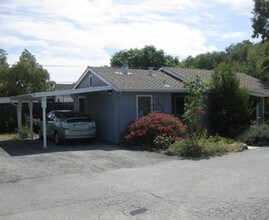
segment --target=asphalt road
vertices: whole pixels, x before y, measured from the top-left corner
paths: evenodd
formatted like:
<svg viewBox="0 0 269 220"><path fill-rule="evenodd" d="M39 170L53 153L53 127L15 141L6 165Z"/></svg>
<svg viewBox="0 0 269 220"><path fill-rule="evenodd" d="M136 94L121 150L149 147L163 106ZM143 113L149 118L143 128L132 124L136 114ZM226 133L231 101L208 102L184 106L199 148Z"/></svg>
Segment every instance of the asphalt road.
<svg viewBox="0 0 269 220"><path fill-rule="evenodd" d="M265 219L269 219L269 148L260 148L209 159L193 160L186 160L153 153L125 150L112 145L98 143L96 146L86 147L80 146L73 152L70 144L57 150L53 147L47 152L31 147L27 155L21 148L16 152L11 143L0 143L0 174L1 178L0 185L0 219L116 219Z"/></svg>

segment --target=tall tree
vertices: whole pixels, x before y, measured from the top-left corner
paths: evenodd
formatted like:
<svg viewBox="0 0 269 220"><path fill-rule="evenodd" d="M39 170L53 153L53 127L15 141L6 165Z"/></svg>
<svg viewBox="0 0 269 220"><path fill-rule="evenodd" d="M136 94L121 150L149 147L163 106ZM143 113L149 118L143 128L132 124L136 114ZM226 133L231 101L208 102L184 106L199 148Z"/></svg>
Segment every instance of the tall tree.
<svg viewBox="0 0 269 220"><path fill-rule="evenodd" d="M41 65L37 63L35 57L29 51L25 49L22 53L20 57L18 62L10 68L4 79L4 82L1 87L2 96L13 96L17 95L30 93L44 91L49 90L55 85L50 79L48 71L44 69Z"/></svg>
<svg viewBox="0 0 269 220"><path fill-rule="evenodd" d="M141 49L137 49L123 50L118 52L113 55L110 61L111 66L114 67L121 67L126 64L131 68L136 68L145 69L149 67L152 67L156 69L161 67L164 66L168 66L173 67L178 66L180 62L179 61L177 57L173 57L169 55L166 55L163 50L158 50L152 45L146 45L145 47Z"/></svg>
<svg viewBox="0 0 269 220"><path fill-rule="evenodd" d="M9 71L9 66L7 62L7 54L5 50L1 49L0 50L0 97L3 94L4 90L3 86L4 86L8 71Z"/></svg>
<svg viewBox="0 0 269 220"><path fill-rule="evenodd" d="M0 66L7 66L8 65L7 60L7 52L4 50L0 48Z"/></svg>
<svg viewBox="0 0 269 220"><path fill-rule="evenodd" d="M253 12L252 12L254 16L253 15L252 21L253 33L252 37L255 38L259 38L257 37L261 36L263 42L264 41L269 39L269 1L267 0L254 0L254 7Z"/></svg>

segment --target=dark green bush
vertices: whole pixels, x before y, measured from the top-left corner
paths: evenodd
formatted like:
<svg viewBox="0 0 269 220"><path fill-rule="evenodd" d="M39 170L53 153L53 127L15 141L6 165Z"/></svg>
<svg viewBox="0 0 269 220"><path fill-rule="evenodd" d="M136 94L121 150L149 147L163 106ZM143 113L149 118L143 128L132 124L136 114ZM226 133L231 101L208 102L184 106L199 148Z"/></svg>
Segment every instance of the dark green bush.
<svg viewBox="0 0 269 220"><path fill-rule="evenodd" d="M253 125L240 136L240 140L244 142L249 145L260 146L269 146L269 125L267 124L263 124L265 125Z"/></svg>
<svg viewBox="0 0 269 220"><path fill-rule="evenodd" d="M212 125L214 129L214 133L219 134L226 137L236 137L245 127L249 125L252 113L255 107L251 98L248 91L244 88L240 88L240 82L236 74L229 66L225 65L221 65L218 69L217 68L212 76L211 86L209 90L210 114L210 118Z"/></svg>
<svg viewBox="0 0 269 220"><path fill-rule="evenodd" d="M14 118L13 118L9 116L5 118L3 129L4 130L3 133L10 133L15 131L15 128L16 126Z"/></svg>

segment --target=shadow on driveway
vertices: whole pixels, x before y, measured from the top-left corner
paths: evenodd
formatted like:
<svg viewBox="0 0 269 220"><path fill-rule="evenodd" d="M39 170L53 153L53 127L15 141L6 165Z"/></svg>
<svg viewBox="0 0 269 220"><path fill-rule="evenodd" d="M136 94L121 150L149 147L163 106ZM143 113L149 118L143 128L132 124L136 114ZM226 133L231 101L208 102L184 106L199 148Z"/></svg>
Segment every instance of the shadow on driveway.
<svg viewBox="0 0 269 220"><path fill-rule="evenodd" d="M7 152L10 156L18 156L29 155L49 153L57 152L76 151L85 151L98 150L109 151L122 150L123 148L117 145L96 141L95 142L87 140L71 140L61 145L55 145L52 141L48 141L48 145L47 149L44 149L42 140L36 140L32 141L28 140L11 140L9 141L4 141L0 142L0 148L1 148Z"/></svg>

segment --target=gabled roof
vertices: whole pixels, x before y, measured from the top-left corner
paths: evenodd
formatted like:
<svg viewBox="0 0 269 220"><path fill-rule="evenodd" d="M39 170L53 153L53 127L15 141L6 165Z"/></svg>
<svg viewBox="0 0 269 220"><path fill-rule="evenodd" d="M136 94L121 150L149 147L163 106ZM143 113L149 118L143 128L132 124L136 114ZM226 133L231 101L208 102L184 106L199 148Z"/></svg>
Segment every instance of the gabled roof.
<svg viewBox="0 0 269 220"><path fill-rule="evenodd" d="M183 91L183 83L165 74L159 70L155 70L151 76L148 70L136 69L129 69L128 74L122 73L122 69L118 68L104 67L88 67L88 71L84 71L86 72L90 72L94 74L98 77L102 79L106 82L113 86L116 90L123 91L160 91L164 92L173 91ZM75 89L78 85L78 82L74 87ZM85 72L83 76L85 77Z"/></svg>
<svg viewBox="0 0 269 220"><path fill-rule="evenodd" d="M268 83L255 78L248 75L244 73L238 73L238 77L240 81L240 83L252 93L253 93L258 96L261 95L259 96L269 97L269 85Z"/></svg>
<svg viewBox="0 0 269 220"><path fill-rule="evenodd" d="M211 79L213 73L214 72L210 70L194 69L176 68L166 67L159 69L164 72L177 79L182 81L190 79L196 75L199 75L203 80L208 81ZM260 96L269 97L269 84L260 80L243 73L237 73L237 75L240 81L241 86L247 88L250 92L251 93L256 96Z"/></svg>
<svg viewBox="0 0 269 220"><path fill-rule="evenodd" d="M164 72L169 73L169 75L171 75L176 78L183 81L188 80L192 78L197 75L199 75L203 80L208 81L210 80L212 75L213 71L209 70L198 69L182 68L163 67L162 67L160 70Z"/></svg>

